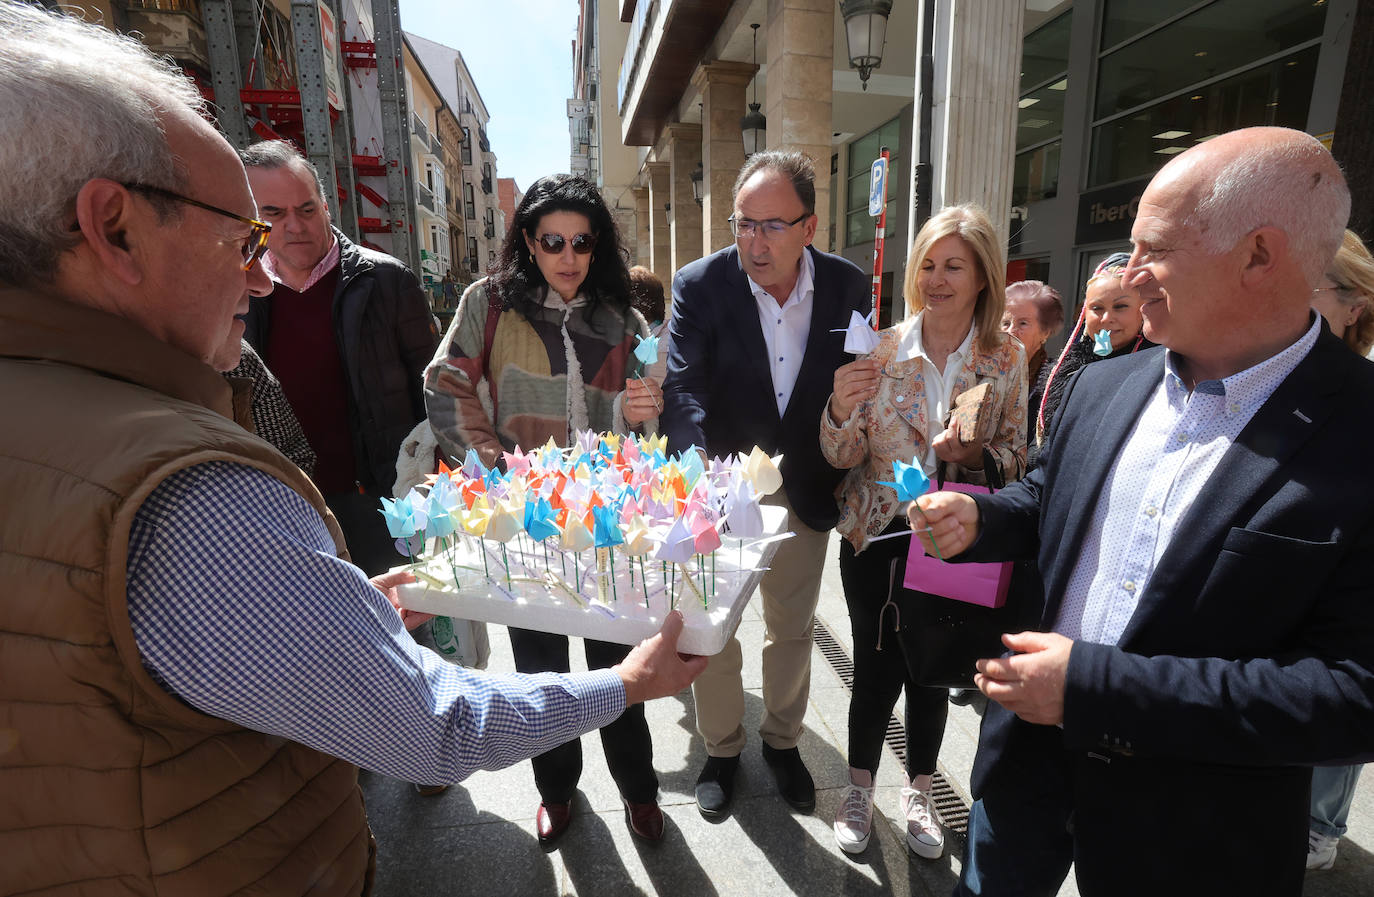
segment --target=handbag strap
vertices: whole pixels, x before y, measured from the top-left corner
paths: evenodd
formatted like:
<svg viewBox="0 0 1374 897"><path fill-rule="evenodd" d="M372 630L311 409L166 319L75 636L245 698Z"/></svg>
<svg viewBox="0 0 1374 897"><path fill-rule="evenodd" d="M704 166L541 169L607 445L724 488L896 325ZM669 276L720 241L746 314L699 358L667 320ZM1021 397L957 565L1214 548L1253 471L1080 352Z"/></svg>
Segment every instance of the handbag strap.
<svg viewBox="0 0 1374 897"><path fill-rule="evenodd" d="M986 445L983 448L984 471L987 485L990 494L1005 487L1005 480L1000 463ZM941 462L936 465L936 482L937 490L943 490L945 481L945 471L947 462Z"/></svg>
<svg viewBox="0 0 1374 897"><path fill-rule="evenodd" d="M894 612L894 632L900 631L900 609L893 599L896 574L900 559L893 557L890 562L889 588L886 602L880 610L877 629L878 635L876 650L880 652L882 648L883 620L887 610L890 606Z"/></svg>

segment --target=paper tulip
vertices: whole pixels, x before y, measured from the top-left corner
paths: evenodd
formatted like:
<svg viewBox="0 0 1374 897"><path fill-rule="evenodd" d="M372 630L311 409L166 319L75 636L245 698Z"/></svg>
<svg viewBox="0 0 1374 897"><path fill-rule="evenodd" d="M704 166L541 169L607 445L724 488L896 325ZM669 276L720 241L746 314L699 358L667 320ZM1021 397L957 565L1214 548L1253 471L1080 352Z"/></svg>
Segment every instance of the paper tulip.
<svg viewBox="0 0 1374 897"><path fill-rule="evenodd" d="M893 473L894 481L876 481L881 485L888 485L896 490L899 501L911 501L928 491L930 484L929 479L920 466L893 460Z"/></svg>
<svg viewBox="0 0 1374 897"><path fill-rule="evenodd" d="M845 332L844 351L856 355L867 355L876 349L880 341L880 337L869 322L856 311L852 311L850 322Z"/></svg>
<svg viewBox="0 0 1374 897"><path fill-rule="evenodd" d="M641 371L647 366L658 362L660 337L656 336L644 337L636 335L638 343L634 350L633 354L640 363Z"/></svg>
<svg viewBox="0 0 1374 897"><path fill-rule="evenodd" d="M535 502L526 504L524 525L531 538L541 542L551 537L559 535L559 531L554 522L554 510L546 499L540 498Z"/></svg>
<svg viewBox="0 0 1374 897"><path fill-rule="evenodd" d="M772 494L782 487L782 479L779 468L783 458L781 454L771 457L755 446L742 465L744 474L752 484L756 493L761 496Z"/></svg>
<svg viewBox="0 0 1374 897"><path fill-rule="evenodd" d="M618 520L618 516L615 507L593 507L594 527L594 545L598 548L610 547L624 543Z"/></svg>

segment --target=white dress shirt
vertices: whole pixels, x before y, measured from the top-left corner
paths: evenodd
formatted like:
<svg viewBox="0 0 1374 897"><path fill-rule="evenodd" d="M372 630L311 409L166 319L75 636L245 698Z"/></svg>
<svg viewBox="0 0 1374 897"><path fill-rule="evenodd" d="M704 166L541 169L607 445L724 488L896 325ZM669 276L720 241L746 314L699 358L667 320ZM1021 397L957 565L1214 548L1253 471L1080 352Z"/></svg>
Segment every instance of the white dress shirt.
<svg viewBox="0 0 1374 897"><path fill-rule="evenodd" d="M786 302L781 307L772 295L746 275L751 291L756 299L763 336L768 353L769 365L779 416L784 414L799 374L810 330L814 293L814 263L809 252L803 251L799 267L798 279Z"/></svg>
<svg viewBox="0 0 1374 897"><path fill-rule="evenodd" d="M922 339L923 310L908 324L898 325L908 327L898 345L894 358L904 362L919 358L923 361L921 376L924 384L923 404L927 423L926 443L928 447L927 454L922 461L924 472L933 478L939 460L933 447L933 440L946 429L956 377L969 357L972 348L974 329L972 321L963 342L946 358L944 372L940 371L925 349Z"/></svg>
<svg viewBox="0 0 1374 897"><path fill-rule="evenodd" d="M1053 630L1072 639L1107 645L1117 645L1179 523L1242 430L1274 391L1310 351L1320 332L1320 318L1315 316L1311 328L1291 346L1259 364L1223 379L1199 382L1191 395L1177 373L1173 352L1166 353L1166 371L1111 468L1098 499L1076 566L1067 584Z"/></svg>

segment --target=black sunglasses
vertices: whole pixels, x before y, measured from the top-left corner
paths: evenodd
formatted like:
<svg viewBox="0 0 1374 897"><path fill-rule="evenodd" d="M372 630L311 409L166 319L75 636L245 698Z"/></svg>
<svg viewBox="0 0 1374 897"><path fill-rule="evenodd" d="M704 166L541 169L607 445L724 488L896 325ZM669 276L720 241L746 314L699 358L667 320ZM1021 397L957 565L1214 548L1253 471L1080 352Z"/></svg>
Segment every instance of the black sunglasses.
<svg viewBox="0 0 1374 897"><path fill-rule="evenodd" d="M268 237L272 227L270 223L243 216L176 193L165 189L149 185L136 183L122 184L128 190L156 196L184 203L207 210L249 225L252 229L244 241L242 248L244 271L249 271L266 250Z"/></svg>
<svg viewBox="0 0 1374 897"><path fill-rule="evenodd" d="M548 254L555 255L562 252L567 241L563 235L550 233L541 236L535 239L542 251ZM597 242L597 235L589 233L579 233L571 238L571 246L574 252L579 255L585 255L592 252Z"/></svg>

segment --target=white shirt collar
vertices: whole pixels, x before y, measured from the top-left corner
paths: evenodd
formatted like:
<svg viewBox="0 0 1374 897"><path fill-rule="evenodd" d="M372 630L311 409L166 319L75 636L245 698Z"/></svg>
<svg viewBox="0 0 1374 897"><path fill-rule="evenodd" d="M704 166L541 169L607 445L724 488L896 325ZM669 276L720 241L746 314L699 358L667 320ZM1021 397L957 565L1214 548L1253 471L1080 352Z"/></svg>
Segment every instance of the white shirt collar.
<svg viewBox="0 0 1374 897"><path fill-rule="evenodd" d="M799 264L799 273L797 282L783 307L795 302L804 302L814 291L814 262L810 252L804 249ZM754 296L761 301L776 303L776 298L763 287L752 280L746 273L746 278Z"/></svg>
<svg viewBox="0 0 1374 897"><path fill-rule="evenodd" d="M905 362L919 357L933 362L923 346L921 325L925 314L924 309L913 318L909 318L898 324L900 340L893 360ZM950 355L946 363L946 370L949 370L949 360L957 360L961 366L963 361L967 358L971 349L975 327L971 321L969 330L962 342Z"/></svg>

